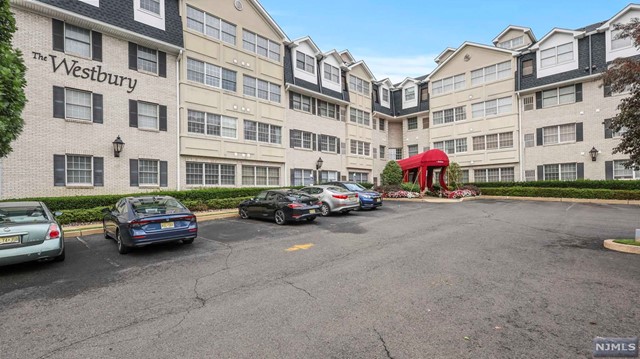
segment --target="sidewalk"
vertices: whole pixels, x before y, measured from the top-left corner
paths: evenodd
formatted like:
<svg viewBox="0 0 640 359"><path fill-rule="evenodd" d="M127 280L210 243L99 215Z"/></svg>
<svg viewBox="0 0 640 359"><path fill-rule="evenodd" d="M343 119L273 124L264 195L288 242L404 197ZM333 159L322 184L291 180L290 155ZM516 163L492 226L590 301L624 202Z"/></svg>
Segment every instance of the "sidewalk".
<svg viewBox="0 0 640 359"><path fill-rule="evenodd" d="M65 236L73 237L76 236L83 236L103 233L103 227L101 222L93 222L95 223L77 226L63 226L63 231ZM230 209L213 211L193 212L197 217L198 222L202 222L207 221L225 218L232 218L238 216L238 210L234 208L235 209Z"/></svg>

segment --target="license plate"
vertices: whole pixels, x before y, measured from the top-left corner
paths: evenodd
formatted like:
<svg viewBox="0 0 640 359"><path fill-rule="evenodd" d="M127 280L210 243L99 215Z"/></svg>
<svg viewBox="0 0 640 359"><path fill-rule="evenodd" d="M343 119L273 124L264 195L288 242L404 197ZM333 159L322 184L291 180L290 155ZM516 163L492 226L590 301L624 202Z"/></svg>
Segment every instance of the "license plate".
<svg viewBox="0 0 640 359"><path fill-rule="evenodd" d="M316 210L315 209L311 209L310 208L309 213L312 214L316 213Z"/></svg>
<svg viewBox="0 0 640 359"><path fill-rule="evenodd" d="M174 222L165 222L161 223L161 225L162 230L163 229L168 228L174 228Z"/></svg>
<svg viewBox="0 0 640 359"><path fill-rule="evenodd" d="M9 237L0 237L0 244L9 244L20 243L20 236L13 236Z"/></svg>
<svg viewBox="0 0 640 359"><path fill-rule="evenodd" d="M356 197L355 196L351 196L350 198L349 196L349 200L352 202L355 202L356 201Z"/></svg>
<svg viewBox="0 0 640 359"><path fill-rule="evenodd" d="M376 202L380 202L380 198L376 198L375 201Z"/></svg>

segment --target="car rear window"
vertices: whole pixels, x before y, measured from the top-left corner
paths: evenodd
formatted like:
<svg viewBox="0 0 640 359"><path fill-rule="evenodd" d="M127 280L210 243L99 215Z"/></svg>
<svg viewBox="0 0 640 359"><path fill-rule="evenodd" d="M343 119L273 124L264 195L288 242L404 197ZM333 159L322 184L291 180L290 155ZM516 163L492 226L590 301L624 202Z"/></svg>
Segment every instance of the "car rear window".
<svg viewBox="0 0 640 359"><path fill-rule="evenodd" d="M137 215L147 216L161 214L169 214L177 212L181 212L186 209L180 202L173 198L139 198L131 200L132 208Z"/></svg>
<svg viewBox="0 0 640 359"><path fill-rule="evenodd" d="M28 223L45 223L49 221L45 212L42 206L8 206L0 208L0 225Z"/></svg>
<svg viewBox="0 0 640 359"><path fill-rule="evenodd" d="M291 201L295 202L299 201L303 201L312 199L312 196L302 192L289 192L291 193L287 193L287 198Z"/></svg>
<svg viewBox="0 0 640 359"><path fill-rule="evenodd" d="M349 190L358 192L363 191L366 189L358 184L354 183L345 183L345 185Z"/></svg>
<svg viewBox="0 0 640 359"><path fill-rule="evenodd" d="M337 192L342 193L349 192L348 190L341 187L328 187L327 189L333 192Z"/></svg>

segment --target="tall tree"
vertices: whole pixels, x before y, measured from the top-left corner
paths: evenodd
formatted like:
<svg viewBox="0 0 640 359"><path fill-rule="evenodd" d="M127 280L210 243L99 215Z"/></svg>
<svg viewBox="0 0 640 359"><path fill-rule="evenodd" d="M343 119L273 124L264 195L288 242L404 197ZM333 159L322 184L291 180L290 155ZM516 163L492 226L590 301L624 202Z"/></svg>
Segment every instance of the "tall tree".
<svg viewBox="0 0 640 359"><path fill-rule="evenodd" d="M619 113L612 119L610 128L616 132L626 129L621 138L621 142L613 149L613 153L621 153L629 155L629 160L625 162L625 166L630 167L636 167L640 166L640 60L636 58L617 58L613 63L608 70L604 72L602 76L603 84L610 87L612 92L621 92L629 90L630 96L622 99L618 107ZM614 25L614 30L620 30L619 38L630 38L636 48L640 49L640 19L634 18L629 24L618 24Z"/></svg>
<svg viewBox="0 0 640 359"><path fill-rule="evenodd" d="M15 19L10 9L9 0L0 0L0 158L6 157L12 150L11 142L17 139L23 128L22 112L26 103L26 99L24 89L26 85L25 74L26 68L24 64L21 52L13 48L11 41L16 30Z"/></svg>

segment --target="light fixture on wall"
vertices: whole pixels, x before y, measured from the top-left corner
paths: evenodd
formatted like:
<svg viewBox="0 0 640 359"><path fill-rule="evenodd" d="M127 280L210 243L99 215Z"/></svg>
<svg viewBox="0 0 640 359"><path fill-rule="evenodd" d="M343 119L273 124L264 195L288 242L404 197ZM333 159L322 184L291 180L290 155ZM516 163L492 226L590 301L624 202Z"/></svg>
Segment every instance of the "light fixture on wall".
<svg viewBox="0 0 640 359"><path fill-rule="evenodd" d="M597 156L599 152L595 147L591 147L593 148L589 151L589 153L591 157L592 161L596 161L597 157Z"/></svg>
<svg viewBox="0 0 640 359"><path fill-rule="evenodd" d="M120 153L121 153L125 144L122 140L119 135L118 135L116 139L112 142L114 151L114 157L120 157Z"/></svg>
<svg viewBox="0 0 640 359"><path fill-rule="evenodd" d="M316 169L318 170L322 167L323 163L323 161L321 157L317 160L316 165Z"/></svg>

